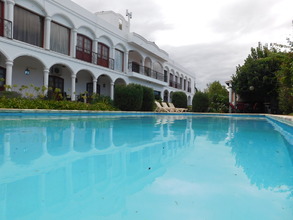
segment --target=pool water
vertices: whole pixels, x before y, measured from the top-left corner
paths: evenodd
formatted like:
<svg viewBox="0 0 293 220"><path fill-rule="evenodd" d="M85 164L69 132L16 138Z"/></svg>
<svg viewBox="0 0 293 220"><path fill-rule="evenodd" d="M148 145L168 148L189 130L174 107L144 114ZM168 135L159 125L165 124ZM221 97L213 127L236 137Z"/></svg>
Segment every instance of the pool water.
<svg viewBox="0 0 293 220"><path fill-rule="evenodd" d="M292 127L286 126L265 117L227 117L164 115L115 116L103 115L97 116L41 115L0 116L0 220L164 220L255 220L281 220L293 219L293 136Z"/></svg>

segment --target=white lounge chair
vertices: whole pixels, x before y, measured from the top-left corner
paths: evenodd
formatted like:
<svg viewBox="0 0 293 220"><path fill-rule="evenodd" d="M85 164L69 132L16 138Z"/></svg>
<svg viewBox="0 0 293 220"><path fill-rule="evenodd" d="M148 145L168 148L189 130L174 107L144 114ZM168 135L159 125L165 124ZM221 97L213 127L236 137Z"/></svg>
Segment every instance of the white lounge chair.
<svg viewBox="0 0 293 220"><path fill-rule="evenodd" d="M175 109L177 113L178 112L187 112L188 109L186 108L179 108L175 107L173 103L168 103L170 107Z"/></svg>
<svg viewBox="0 0 293 220"><path fill-rule="evenodd" d="M163 102L161 103L164 108L168 110L168 112L176 112L176 108L175 108L168 106L166 102Z"/></svg>
<svg viewBox="0 0 293 220"><path fill-rule="evenodd" d="M170 112L168 108L163 107L158 101L155 101L156 107L155 111L158 112Z"/></svg>

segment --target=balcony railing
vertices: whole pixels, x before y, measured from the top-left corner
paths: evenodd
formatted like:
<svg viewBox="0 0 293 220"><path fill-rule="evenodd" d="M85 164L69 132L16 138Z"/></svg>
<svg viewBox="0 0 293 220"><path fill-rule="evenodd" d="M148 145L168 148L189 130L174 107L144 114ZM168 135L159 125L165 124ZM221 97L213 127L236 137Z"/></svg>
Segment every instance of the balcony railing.
<svg viewBox="0 0 293 220"><path fill-rule="evenodd" d="M135 72L152 78L159 80L164 82L164 74L163 74L148 67L142 66L134 62L130 62L128 66L129 71Z"/></svg>
<svg viewBox="0 0 293 220"><path fill-rule="evenodd" d="M169 82L169 86L174 88L181 89L182 89L182 84L178 82L171 80Z"/></svg>
<svg viewBox="0 0 293 220"><path fill-rule="evenodd" d="M106 68L108 68L114 70L114 59L110 58L103 57L102 55L94 52L86 52L82 50L84 49L77 46L76 47L76 57L77 59L92 63L96 65L102 66Z"/></svg>
<svg viewBox="0 0 293 220"><path fill-rule="evenodd" d="M5 37L11 39L12 39L12 22L8 20L1 18L0 19L0 36Z"/></svg>

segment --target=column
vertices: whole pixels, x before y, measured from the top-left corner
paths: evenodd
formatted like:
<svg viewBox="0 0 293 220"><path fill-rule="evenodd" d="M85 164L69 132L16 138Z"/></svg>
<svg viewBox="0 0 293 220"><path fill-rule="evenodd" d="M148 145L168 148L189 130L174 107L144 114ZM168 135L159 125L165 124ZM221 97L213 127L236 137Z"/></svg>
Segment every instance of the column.
<svg viewBox="0 0 293 220"><path fill-rule="evenodd" d="M71 76L71 101L75 101L76 100L75 91L75 85L76 77L73 73Z"/></svg>
<svg viewBox="0 0 293 220"><path fill-rule="evenodd" d="M94 77L93 80L93 93L96 94L97 92L97 78Z"/></svg>
<svg viewBox="0 0 293 220"><path fill-rule="evenodd" d="M111 100L114 100L114 84L112 81L110 84L110 96Z"/></svg>
<svg viewBox="0 0 293 220"><path fill-rule="evenodd" d="M45 34L44 38L45 44L45 48L46 50L50 50L50 41L51 25L51 19L52 21L51 17L47 16L46 15L45 22Z"/></svg>
<svg viewBox="0 0 293 220"><path fill-rule="evenodd" d="M7 60L6 63L6 86L7 84L8 88L6 88L6 90L11 91L12 83L12 73L13 61L9 60Z"/></svg>
<svg viewBox="0 0 293 220"><path fill-rule="evenodd" d="M71 41L70 52L70 56L72 57L76 57L76 51L77 35L77 29L73 28L72 30L71 28Z"/></svg>
<svg viewBox="0 0 293 220"><path fill-rule="evenodd" d="M6 18L13 23L14 19L14 8L15 2L12 0L6 0L7 14Z"/></svg>
<svg viewBox="0 0 293 220"><path fill-rule="evenodd" d="M130 52L126 51L125 52L124 65L124 72L127 73L128 71L128 62L129 54L128 53Z"/></svg>
<svg viewBox="0 0 293 220"><path fill-rule="evenodd" d="M96 38L93 42L93 46L92 50L94 54L93 56L95 56L93 58L94 64L98 64L98 41Z"/></svg>
<svg viewBox="0 0 293 220"><path fill-rule="evenodd" d="M48 91L49 83L49 69L48 68L44 68L43 75L44 73L44 79L43 84L45 88L43 92L44 95L46 95Z"/></svg>

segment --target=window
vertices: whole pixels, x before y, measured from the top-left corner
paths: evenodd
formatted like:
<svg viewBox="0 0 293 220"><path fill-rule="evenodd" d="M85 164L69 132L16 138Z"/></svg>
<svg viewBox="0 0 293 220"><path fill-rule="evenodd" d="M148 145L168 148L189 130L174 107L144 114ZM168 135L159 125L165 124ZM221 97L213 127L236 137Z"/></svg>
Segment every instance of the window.
<svg viewBox="0 0 293 220"><path fill-rule="evenodd" d="M178 85L178 76L175 76L175 88L178 88L177 83Z"/></svg>
<svg viewBox="0 0 293 220"><path fill-rule="evenodd" d="M115 51L115 70L122 72L124 71L124 53L121 51L117 49Z"/></svg>
<svg viewBox="0 0 293 220"><path fill-rule="evenodd" d="M92 62L92 40L85 36L80 34L78 34L77 37L76 58L82 60L89 62Z"/></svg>
<svg viewBox="0 0 293 220"><path fill-rule="evenodd" d="M98 43L98 65L109 68L109 47L104 44L100 43Z"/></svg>
<svg viewBox="0 0 293 220"><path fill-rule="evenodd" d="M14 28L13 33L14 39L18 40L34 45L41 47L43 47L44 25L44 18L41 16L27 10L18 6L14 6Z"/></svg>
<svg viewBox="0 0 293 220"><path fill-rule="evenodd" d="M57 52L67 55L69 55L70 41L70 29L66 27L61 25L54 22L51 22L51 30L50 45L50 49Z"/></svg>
<svg viewBox="0 0 293 220"><path fill-rule="evenodd" d="M173 74L170 74L169 84L172 88L173 86Z"/></svg>
<svg viewBox="0 0 293 220"><path fill-rule="evenodd" d="M6 69L2 68L1 66L0 68L0 91L4 91L5 89L4 84L5 86L6 73Z"/></svg>
<svg viewBox="0 0 293 220"><path fill-rule="evenodd" d="M122 19L119 19L119 29L122 30L122 29L123 25L122 27L123 23Z"/></svg>
<svg viewBox="0 0 293 220"><path fill-rule="evenodd" d="M164 82L167 82L167 77L168 71L166 70L164 70Z"/></svg>

